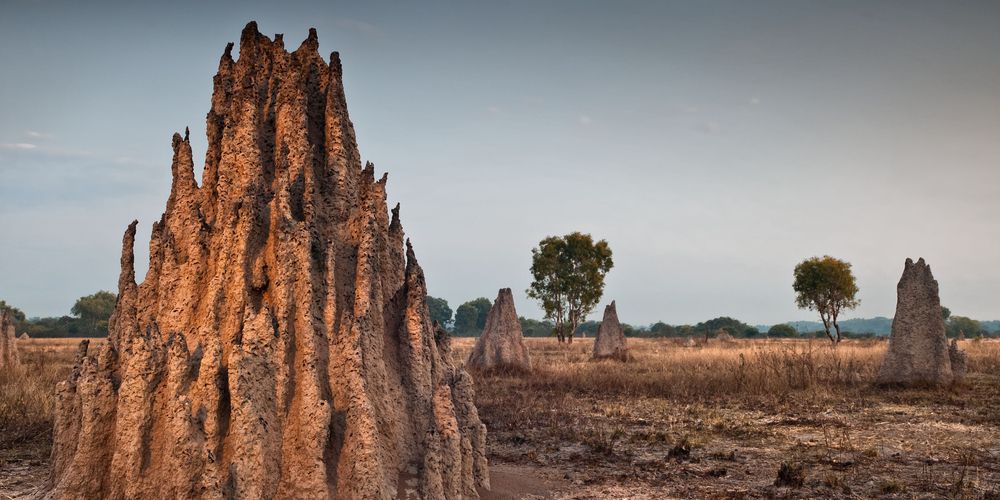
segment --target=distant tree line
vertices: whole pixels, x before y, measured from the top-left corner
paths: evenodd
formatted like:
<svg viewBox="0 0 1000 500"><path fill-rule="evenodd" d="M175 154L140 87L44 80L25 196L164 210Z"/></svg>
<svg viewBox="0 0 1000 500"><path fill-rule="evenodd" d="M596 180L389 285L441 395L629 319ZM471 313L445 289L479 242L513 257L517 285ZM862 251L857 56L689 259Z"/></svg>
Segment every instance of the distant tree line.
<svg viewBox="0 0 1000 500"><path fill-rule="evenodd" d="M821 322L797 321L768 326L764 325L753 326L733 318L723 316L694 324L671 325L661 321L648 325L635 325L621 323L626 336L651 338L662 337L713 337L722 332L736 338L828 338ZM454 315L446 300L428 296L428 302L431 318L457 336L478 336L482 331L492 302L483 296L466 302L456 308ZM967 338L1000 336L1000 321L978 321L962 316L951 316L945 307L947 335L956 338L962 331ZM884 317L845 319L840 322L842 338L871 338L889 335L893 319ZM555 324L551 321L519 317L522 330L525 337L555 337ZM594 337L599 327L600 321L588 320L578 325L574 333L579 337Z"/></svg>
<svg viewBox="0 0 1000 500"><path fill-rule="evenodd" d="M115 305L116 295L106 291L99 291L93 294L79 298L74 304L70 311L71 315L66 315L59 317L40 317L26 318L24 312L0 300L0 307L11 311L15 321L15 328L18 335L25 333L34 338L77 337L104 337L108 335L108 321Z"/></svg>

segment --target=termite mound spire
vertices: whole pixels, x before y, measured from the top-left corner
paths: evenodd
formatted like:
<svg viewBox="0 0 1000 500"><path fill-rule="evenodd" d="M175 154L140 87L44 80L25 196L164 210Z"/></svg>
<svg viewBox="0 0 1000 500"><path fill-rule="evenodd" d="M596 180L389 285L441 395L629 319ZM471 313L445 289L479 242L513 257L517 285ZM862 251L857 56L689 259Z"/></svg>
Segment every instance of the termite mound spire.
<svg viewBox="0 0 1000 500"><path fill-rule="evenodd" d="M189 134L173 136L173 179L165 212L151 229L149 270L141 283L136 284L132 255L137 224L130 225L123 240L118 300L109 325L109 342L94 353L82 344L74 374L59 385L50 498L393 498L416 494L424 498L475 498L488 484L484 429L474 404L471 378L448 359L447 336L436 336L428 313L424 275L411 248L407 253L397 210L388 211L384 177L376 182L372 164L363 168L346 104L339 57L327 63L319 54L315 30L294 52L285 51L283 37L269 39L251 22L242 32L237 60L228 44L220 61L206 123L208 144L200 186L196 180Z"/></svg>

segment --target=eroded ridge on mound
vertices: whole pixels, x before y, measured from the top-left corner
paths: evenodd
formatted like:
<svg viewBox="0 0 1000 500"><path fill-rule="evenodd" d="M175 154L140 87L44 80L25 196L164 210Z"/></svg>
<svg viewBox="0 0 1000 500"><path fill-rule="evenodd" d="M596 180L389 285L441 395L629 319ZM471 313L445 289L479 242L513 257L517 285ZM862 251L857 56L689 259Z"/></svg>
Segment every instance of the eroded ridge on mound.
<svg viewBox="0 0 1000 500"><path fill-rule="evenodd" d="M487 316L483 332L477 340L467 362L468 367L478 370L503 370L526 371L531 369L531 361L524 341L521 326L514 305L511 288L504 288L499 290L498 295Z"/></svg>
<svg viewBox="0 0 1000 500"><path fill-rule="evenodd" d="M137 223L130 224L123 241L118 301L110 322L109 342L95 354L83 343L73 375L58 386L51 498L392 498L409 493L425 498L469 498L488 485L484 427L477 413L470 376L450 363L446 336L436 337L427 311L425 277L401 228L398 206L390 212L386 204L386 175L376 181L372 164L362 167L344 96L339 56L333 53L328 64L319 54L315 30L293 53L285 50L281 36L264 37L251 22L241 35L239 60L233 60L231 43L221 58L207 121L208 147L201 186L195 182L190 138L174 135L173 183L164 215L152 228L149 271L141 285L135 282L132 256Z"/></svg>
<svg viewBox="0 0 1000 500"><path fill-rule="evenodd" d="M964 375L964 353L959 352L956 345L951 355L945 332L944 318L940 303L938 283L934 278L929 265L921 258L915 263L909 258L905 261L903 273L897 287L897 306L892 326L888 349L877 377L877 383L887 385L946 385L956 380L952 367L952 359L963 364L958 376Z"/></svg>
<svg viewBox="0 0 1000 500"><path fill-rule="evenodd" d="M20 360L18 348L16 344L16 333L12 314L5 308L0 309L0 368L11 367L20 365Z"/></svg>
<svg viewBox="0 0 1000 500"><path fill-rule="evenodd" d="M629 361L629 354L624 331L619 321L616 309L616 304L613 300L605 309L602 321L599 327L594 344L593 359L615 359L623 361Z"/></svg>

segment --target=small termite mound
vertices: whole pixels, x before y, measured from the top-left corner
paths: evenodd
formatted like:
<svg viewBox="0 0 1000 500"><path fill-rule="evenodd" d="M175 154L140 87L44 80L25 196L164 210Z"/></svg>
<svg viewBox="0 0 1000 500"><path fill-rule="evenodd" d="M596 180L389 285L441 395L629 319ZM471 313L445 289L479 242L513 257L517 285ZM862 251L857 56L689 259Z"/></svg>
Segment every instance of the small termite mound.
<svg viewBox="0 0 1000 500"><path fill-rule="evenodd" d="M616 309L616 304L613 300L605 309L602 321L600 325L594 342L593 359L612 359L622 361L629 361L630 356L626 342L624 331L619 321Z"/></svg>
<svg viewBox="0 0 1000 500"><path fill-rule="evenodd" d="M531 370L531 360L523 338L523 334L514 305L512 293L510 288L499 289L498 295L488 314L483 332L477 340L467 362L467 367L481 372L494 371L526 372Z"/></svg>

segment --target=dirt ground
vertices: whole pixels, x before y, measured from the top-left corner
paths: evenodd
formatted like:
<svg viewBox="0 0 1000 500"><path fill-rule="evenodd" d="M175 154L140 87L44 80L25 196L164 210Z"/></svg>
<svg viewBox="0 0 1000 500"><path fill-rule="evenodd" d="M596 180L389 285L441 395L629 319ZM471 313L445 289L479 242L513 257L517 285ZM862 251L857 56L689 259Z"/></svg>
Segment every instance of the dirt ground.
<svg viewBox="0 0 1000 500"><path fill-rule="evenodd" d="M477 404L489 432L492 491L483 493L483 499L564 498L1000 498L1000 341L966 341L962 346L969 352L970 373L964 385L942 389L892 390L874 387L871 383L886 343L851 341L834 350L816 341L701 341L693 348L673 340L630 339L634 360L628 363L589 361L590 339L579 339L570 346L560 346L552 339L527 339L535 368L529 375L477 374ZM0 441L0 498L35 498L48 476L48 435L43 434ZM30 373L47 379L67 373L76 341L28 340L24 345ZM463 361L475 339L459 338L453 340L455 359ZM783 465L786 471L784 484L775 485Z"/></svg>
<svg viewBox="0 0 1000 500"><path fill-rule="evenodd" d="M833 355L827 346L799 341L702 342L697 348L685 348L668 340L631 340L636 360L628 364L588 361L590 342L577 340L571 347L559 347L550 339L528 339L537 371L531 376L478 375L477 404L490 431L488 452L493 467L519 466L524 474L542 472L555 479L550 495L557 498L832 498L1000 498L1000 342L965 342L973 367L965 385L944 389L890 390L873 387L871 383L886 342L845 343ZM811 372L811 380L788 377L785 383L755 385L756 379ZM775 486L782 464L801 471L800 477ZM782 365L766 367L771 352L790 354ZM473 339L456 339L457 357ZM671 386L665 390L654 386L658 383Z"/></svg>

